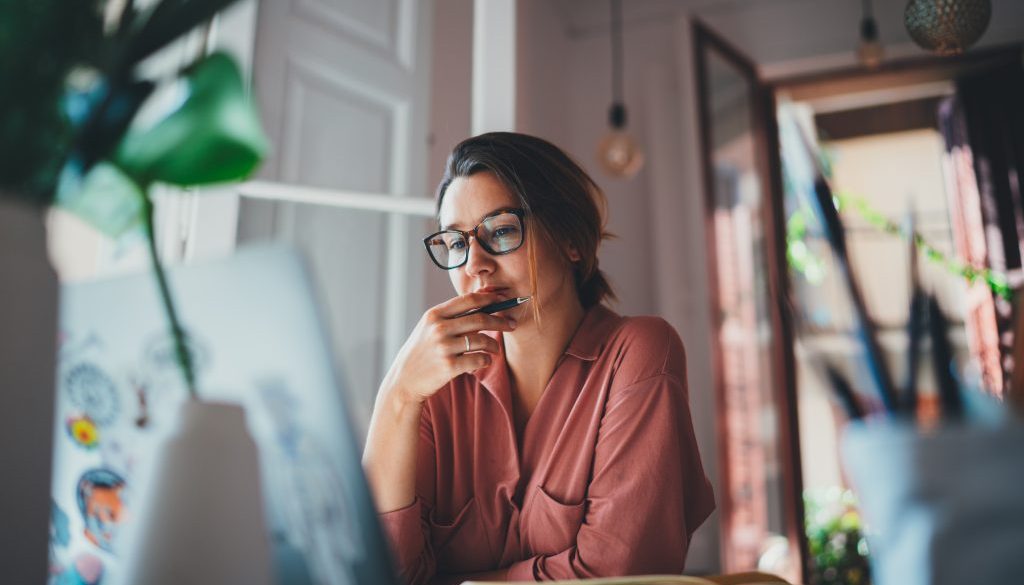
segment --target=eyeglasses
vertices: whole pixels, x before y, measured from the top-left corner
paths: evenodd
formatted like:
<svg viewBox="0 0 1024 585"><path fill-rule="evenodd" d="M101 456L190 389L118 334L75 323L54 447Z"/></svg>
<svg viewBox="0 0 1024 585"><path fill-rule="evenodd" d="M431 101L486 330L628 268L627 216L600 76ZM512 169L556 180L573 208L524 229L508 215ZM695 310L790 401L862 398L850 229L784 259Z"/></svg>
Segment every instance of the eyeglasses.
<svg viewBox="0 0 1024 585"><path fill-rule="evenodd" d="M451 229L443 230L424 238L423 242L432 261L441 269L450 270L464 265L468 260L469 238L471 234L484 250L492 255L503 255L513 252L521 246L524 240L523 225L524 209L500 209L486 217L474 229L466 231Z"/></svg>

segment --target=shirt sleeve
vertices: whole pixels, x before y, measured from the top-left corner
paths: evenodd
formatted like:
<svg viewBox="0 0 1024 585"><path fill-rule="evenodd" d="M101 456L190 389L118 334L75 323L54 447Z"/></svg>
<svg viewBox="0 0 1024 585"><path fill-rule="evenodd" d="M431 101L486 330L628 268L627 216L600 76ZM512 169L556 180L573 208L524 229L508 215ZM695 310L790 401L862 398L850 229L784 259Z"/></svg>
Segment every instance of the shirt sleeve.
<svg viewBox="0 0 1024 585"><path fill-rule="evenodd" d="M430 544L428 517L434 501L433 491L435 467L434 438L427 407L425 406L420 425L420 439L417 452L417 495L413 503L401 509L383 513L378 515L384 534L391 547L393 558L400 583L411 585L423 585L430 582L436 571L436 564Z"/></svg>
<svg viewBox="0 0 1024 585"><path fill-rule="evenodd" d="M690 536L714 509L713 494L701 463L689 410L684 361L678 373L661 372L611 394L601 425L596 446L593 473L585 501L585 515L574 545L555 554L530 558L509 566L509 580L549 580L644 574L680 574L684 567ZM679 343L680 361L684 360Z"/></svg>

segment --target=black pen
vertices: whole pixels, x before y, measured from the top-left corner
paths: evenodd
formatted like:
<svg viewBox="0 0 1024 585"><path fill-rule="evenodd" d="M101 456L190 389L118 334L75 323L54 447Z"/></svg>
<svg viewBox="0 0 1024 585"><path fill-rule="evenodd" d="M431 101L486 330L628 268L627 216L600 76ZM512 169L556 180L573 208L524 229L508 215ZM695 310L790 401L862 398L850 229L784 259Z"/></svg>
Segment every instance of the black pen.
<svg viewBox="0 0 1024 585"><path fill-rule="evenodd" d="M937 300L934 296L929 296L928 301L928 327L932 344L932 364L943 417L949 420L959 420L963 418L964 412L964 405L959 386L952 370L955 366L953 349L947 336L948 330L948 321Z"/></svg>
<svg viewBox="0 0 1024 585"><path fill-rule="evenodd" d="M912 421L916 420L917 406L918 402L917 371L919 363L919 356L922 337L927 333L924 315L927 310L928 298L921 289L917 254L916 213L912 200L905 221L905 230L907 235L911 298L908 314L907 328L908 344L906 355L906 367L903 398L899 402L902 413Z"/></svg>
<svg viewBox="0 0 1024 585"><path fill-rule="evenodd" d="M838 397L840 403L850 420L856 420L860 419L864 416L864 412L856 398L853 390L846 380L838 371L834 366L828 363L825 367L825 372L834 391Z"/></svg>
<svg viewBox="0 0 1024 585"><path fill-rule="evenodd" d="M483 313L490 314L515 307L530 300L533 297L519 297L505 300L468 311L457 316L458 317L468 316L477 313Z"/></svg>

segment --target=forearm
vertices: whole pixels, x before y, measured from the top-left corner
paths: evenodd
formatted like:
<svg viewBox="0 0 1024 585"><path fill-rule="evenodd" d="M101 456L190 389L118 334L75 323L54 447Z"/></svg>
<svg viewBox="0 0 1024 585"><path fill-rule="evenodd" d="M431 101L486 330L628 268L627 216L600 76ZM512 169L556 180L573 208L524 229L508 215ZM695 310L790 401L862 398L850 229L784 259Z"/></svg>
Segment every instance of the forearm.
<svg viewBox="0 0 1024 585"><path fill-rule="evenodd" d="M382 387L378 395L370 425L363 457L363 465L379 512L383 513L401 509L411 504L415 499L417 446L422 408L422 403L404 398L398 389Z"/></svg>

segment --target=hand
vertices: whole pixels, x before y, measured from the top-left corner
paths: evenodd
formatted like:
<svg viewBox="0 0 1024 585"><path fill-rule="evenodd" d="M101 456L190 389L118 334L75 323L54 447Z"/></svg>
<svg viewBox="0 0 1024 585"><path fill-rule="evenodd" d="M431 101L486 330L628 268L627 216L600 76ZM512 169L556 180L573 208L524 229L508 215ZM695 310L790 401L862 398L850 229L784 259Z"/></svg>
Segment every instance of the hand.
<svg viewBox="0 0 1024 585"><path fill-rule="evenodd" d="M382 391L398 391L404 400L421 404L456 376L488 366L500 347L495 340L480 331L512 331L517 323L510 318L480 313L459 317L464 313L496 301L500 297L493 293L468 293L440 304L426 311L401 349L382 384Z"/></svg>

